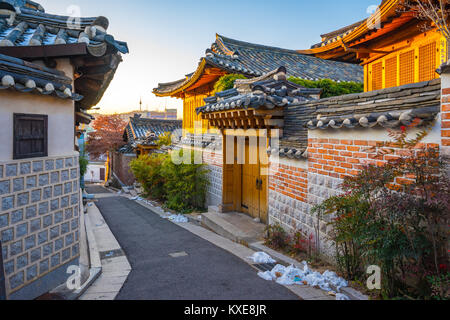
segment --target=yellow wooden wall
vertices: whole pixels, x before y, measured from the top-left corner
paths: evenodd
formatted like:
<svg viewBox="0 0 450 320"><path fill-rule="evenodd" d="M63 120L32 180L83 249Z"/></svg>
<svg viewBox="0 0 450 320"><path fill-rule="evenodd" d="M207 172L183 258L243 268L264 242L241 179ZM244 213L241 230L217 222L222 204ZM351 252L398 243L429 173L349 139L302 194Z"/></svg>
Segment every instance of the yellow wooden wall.
<svg viewBox="0 0 450 320"><path fill-rule="evenodd" d="M211 95L211 88L201 88L185 93L183 101L183 128L185 132L194 133L194 126L196 121L202 122L203 133L205 132L210 128L209 124L207 120L202 120L200 115L197 114L195 110L197 108L205 105L204 99Z"/></svg>
<svg viewBox="0 0 450 320"><path fill-rule="evenodd" d="M431 80L440 77L435 71L441 64L447 60L447 44L445 39L438 32L429 32L431 33L421 35L409 40L409 45L405 48L384 56L369 63L364 66L365 76L365 91L370 91L399 86L407 84Z"/></svg>

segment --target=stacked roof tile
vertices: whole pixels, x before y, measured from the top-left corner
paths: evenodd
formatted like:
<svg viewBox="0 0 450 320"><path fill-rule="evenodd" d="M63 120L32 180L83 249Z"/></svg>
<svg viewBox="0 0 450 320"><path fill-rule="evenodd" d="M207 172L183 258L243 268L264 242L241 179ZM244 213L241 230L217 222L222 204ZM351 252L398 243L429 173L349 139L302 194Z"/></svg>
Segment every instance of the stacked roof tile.
<svg viewBox="0 0 450 320"><path fill-rule="evenodd" d="M139 145L148 146L156 146L160 135L169 132L181 135L182 124L182 120L166 120L142 118L137 114L131 118L125 129L124 137L127 142L127 145L119 149L119 152L125 153L129 153L130 149L135 148Z"/></svg>
<svg viewBox="0 0 450 320"><path fill-rule="evenodd" d="M48 68L35 64L23 61L23 60L7 56L0 54L0 90L13 89L25 93L34 93L44 95L51 95L63 99L71 99L75 101L79 101L84 97L73 92L72 81L69 77L65 76L63 72Z"/></svg>
<svg viewBox="0 0 450 320"><path fill-rule="evenodd" d="M273 71L262 77L249 80L237 80L235 88L221 92L216 93L214 96L204 99L206 105L196 109L197 113L209 113L218 111L240 109L260 109L258 108L272 109L276 107L285 107L293 104L297 104L301 101L308 101L312 99L311 96L319 96L322 89L306 88L286 80L286 69L281 67Z"/></svg>
<svg viewBox="0 0 450 320"><path fill-rule="evenodd" d="M116 41L113 36L107 33L109 23L107 18L103 17L78 18L49 14L45 12L41 5L31 1L17 0L11 0L1 2L0 25L0 47L27 46L42 46L64 44L85 43L92 53L95 53L95 48L106 44L113 47L122 53L128 53L128 48L126 42Z"/></svg>
<svg viewBox="0 0 450 320"><path fill-rule="evenodd" d="M436 116L440 111L440 104L441 90L440 79L434 79L434 80L374 91L356 94L347 95L320 100L313 103L303 103L306 108L313 109L315 118L307 122L306 126L310 129L325 129L330 128L335 129L360 127L367 128L379 126L387 128L395 128L403 125L407 126L413 123L419 124L423 122L428 122L434 120Z"/></svg>

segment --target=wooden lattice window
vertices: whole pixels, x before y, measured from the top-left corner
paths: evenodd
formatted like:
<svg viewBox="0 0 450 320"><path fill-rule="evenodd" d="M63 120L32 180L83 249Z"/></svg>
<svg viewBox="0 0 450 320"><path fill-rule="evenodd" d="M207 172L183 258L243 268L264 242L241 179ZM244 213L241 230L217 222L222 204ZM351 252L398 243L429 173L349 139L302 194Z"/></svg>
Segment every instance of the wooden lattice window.
<svg viewBox="0 0 450 320"><path fill-rule="evenodd" d="M40 157L46 157L48 154L48 115L18 114L14 114L14 132L13 155L13 159L20 159Z"/></svg>
<svg viewBox="0 0 450 320"><path fill-rule="evenodd" d="M429 44L419 47L419 82L431 80L435 78L436 62L437 57L436 52L436 42L434 42Z"/></svg>
<svg viewBox="0 0 450 320"><path fill-rule="evenodd" d="M372 90L378 90L383 88L382 85L382 62L378 62L372 66Z"/></svg>
<svg viewBox="0 0 450 320"><path fill-rule="evenodd" d="M397 60L397 56L393 57L385 60L385 86L386 88L393 87L397 86L397 71L398 65Z"/></svg>
<svg viewBox="0 0 450 320"><path fill-rule="evenodd" d="M400 64L399 69L400 67L400 85L406 85L404 84L414 83L414 74L415 70L414 66L415 58L414 50L413 50L400 54Z"/></svg>

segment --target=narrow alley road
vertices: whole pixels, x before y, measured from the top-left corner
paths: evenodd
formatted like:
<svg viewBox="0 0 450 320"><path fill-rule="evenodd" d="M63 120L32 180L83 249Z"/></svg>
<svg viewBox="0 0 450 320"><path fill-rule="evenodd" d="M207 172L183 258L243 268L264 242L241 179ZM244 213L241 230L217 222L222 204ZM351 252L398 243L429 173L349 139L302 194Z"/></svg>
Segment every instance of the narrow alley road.
<svg viewBox="0 0 450 320"><path fill-rule="evenodd" d="M161 217L137 203L122 197L118 196L98 199L97 205L108 225L125 252L132 267L132 271L116 299L128 299L211 300L298 300L299 298L287 289L273 282L265 281L257 276L257 271L239 258ZM106 193L106 189L99 187L88 187L88 193ZM173 258L170 254L181 252L188 254Z"/></svg>

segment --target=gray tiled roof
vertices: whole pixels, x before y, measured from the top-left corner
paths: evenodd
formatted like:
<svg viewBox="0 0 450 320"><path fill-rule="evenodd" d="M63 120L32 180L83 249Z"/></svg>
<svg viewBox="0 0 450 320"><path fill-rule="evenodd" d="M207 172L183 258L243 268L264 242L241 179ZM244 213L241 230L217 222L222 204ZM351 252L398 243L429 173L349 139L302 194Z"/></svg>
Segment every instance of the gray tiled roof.
<svg viewBox="0 0 450 320"><path fill-rule="evenodd" d="M75 101L80 101L84 97L76 93L72 92L72 81L69 77L65 76L63 72L48 68L35 64L23 61L23 60L7 56L0 54L0 90L12 89L24 93L34 93L44 95L51 95L63 99L71 99Z"/></svg>
<svg viewBox="0 0 450 320"><path fill-rule="evenodd" d="M285 107L293 104L297 104L301 101L310 101L312 95L320 96L321 89L316 89L306 88L286 80L286 70L283 66L269 73L259 79L253 79L249 81L243 80L237 80L235 88L214 94L216 95L203 100L208 104L195 110L198 113L210 113L225 110L258 108L272 109L276 107Z"/></svg>
<svg viewBox="0 0 450 320"><path fill-rule="evenodd" d="M86 43L89 50L104 45L111 47L122 53L128 53L128 45L124 42L116 41L113 36L107 33L109 23L106 17L93 17L76 19L66 16L55 15L46 13L41 5L31 1L19 0L2 0L1 5L4 10L0 15L0 46L8 47L15 46L43 46L59 44Z"/></svg>
<svg viewBox="0 0 450 320"><path fill-rule="evenodd" d="M206 52L205 57L201 57L201 61L205 60L207 65L219 68L230 73L242 74L250 78L261 76L283 65L288 71L288 76L293 76L308 80L331 79L337 81L348 81L363 82L363 68L358 65L322 59L302 54L294 50L289 50L250 43L236 40L217 35L216 40ZM154 90L155 93L163 94L176 90L189 82L196 74L195 72L182 79L168 83L161 83Z"/></svg>
<svg viewBox="0 0 450 320"><path fill-rule="evenodd" d="M125 130L127 138L127 142L135 148L137 144L150 145L156 145L156 140L157 142L159 136L167 132L181 131L182 125L182 120L165 120L155 119L141 118L140 115L136 115L130 119L130 121Z"/></svg>
<svg viewBox="0 0 450 320"><path fill-rule="evenodd" d="M210 63L231 72L241 73L250 76L260 76L283 65L288 71L288 76L292 76L310 80L329 79L337 81L363 81L363 70L361 66L357 65L321 59L301 54L294 50L290 50L250 43L227 38L223 36L218 36L216 42L212 45L211 49L206 51L206 59Z"/></svg>

